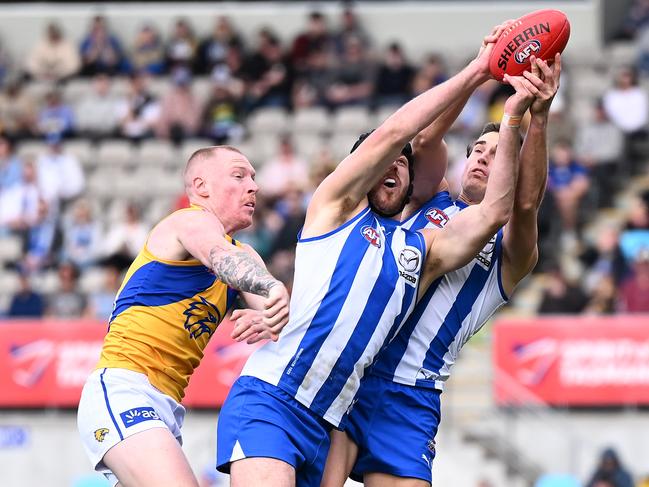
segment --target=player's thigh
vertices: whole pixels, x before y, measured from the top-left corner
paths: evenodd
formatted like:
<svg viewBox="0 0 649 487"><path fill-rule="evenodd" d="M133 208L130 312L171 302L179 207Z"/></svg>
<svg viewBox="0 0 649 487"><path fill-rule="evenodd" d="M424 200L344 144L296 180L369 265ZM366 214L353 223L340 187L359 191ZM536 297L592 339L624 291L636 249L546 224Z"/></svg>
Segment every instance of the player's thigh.
<svg viewBox="0 0 649 487"><path fill-rule="evenodd" d="M126 438L114 446L104 455L103 462L116 476L123 487L141 487L154 485L158 487L198 487L198 483L184 454L179 443L169 430L163 427L156 427L139 432Z"/></svg>
<svg viewBox="0 0 649 487"><path fill-rule="evenodd" d="M381 473L367 473L363 478L365 487L430 487L431 483L421 479L398 477L392 475Z"/></svg>
<svg viewBox="0 0 649 487"><path fill-rule="evenodd" d="M333 430L330 435L331 441L322 482L320 487L342 487L349 476L356 461L358 453L358 447L349 437L346 433L338 430Z"/></svg>
<svg viewBox="0 0 649 487"><path fill-rule="evenodd" d="M294 487L296 482L295 468L291 465L283 461L270 458L252 457L254 458L246 458L232 462L230 467L231 487L251 487L255 486L274 487Z"/></svg>

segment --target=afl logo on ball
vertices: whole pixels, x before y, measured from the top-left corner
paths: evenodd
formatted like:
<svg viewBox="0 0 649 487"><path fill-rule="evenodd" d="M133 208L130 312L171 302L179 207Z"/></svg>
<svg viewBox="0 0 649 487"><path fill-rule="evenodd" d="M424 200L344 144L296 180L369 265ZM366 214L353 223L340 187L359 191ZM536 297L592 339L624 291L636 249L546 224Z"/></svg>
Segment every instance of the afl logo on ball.
<svg viewBox="0 0 649 487"><path fill-rule="evenodd" d="M540 52L541 48L541 43L537 40L533 39L525 43L519 47L516 51L514 55L516 62L520 64L524 64L532 54Z"/></svg>
<svg viewBox="0 0 649 487"><path fill-rule="evenodd" d="M433 224L439 227L444 227L447 222L448 222L449 218L447 214L443 211L437 208L429 208L425 214L426 219Z"/></svg>
<svg viewBox="0 0 649 487"><path fill-rule="evenodd" d="M372 245L378 248L381 248L381 237L379 232L374 228L370 226L365 226L361 228L361 232L365 239Z"/></svg>

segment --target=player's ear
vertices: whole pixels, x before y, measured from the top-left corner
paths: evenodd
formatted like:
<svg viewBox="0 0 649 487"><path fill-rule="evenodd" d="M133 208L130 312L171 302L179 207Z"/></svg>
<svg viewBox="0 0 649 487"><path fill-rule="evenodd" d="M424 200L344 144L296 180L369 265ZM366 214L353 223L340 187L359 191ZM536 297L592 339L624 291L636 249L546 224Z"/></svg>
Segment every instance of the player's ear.
<svg viewBox="0 0 649 487"><path fill-rule="evenodd" d="M192 185L195 193L200 196L208 198L209 193L205 179L197 175L192 181Z"/></svg>

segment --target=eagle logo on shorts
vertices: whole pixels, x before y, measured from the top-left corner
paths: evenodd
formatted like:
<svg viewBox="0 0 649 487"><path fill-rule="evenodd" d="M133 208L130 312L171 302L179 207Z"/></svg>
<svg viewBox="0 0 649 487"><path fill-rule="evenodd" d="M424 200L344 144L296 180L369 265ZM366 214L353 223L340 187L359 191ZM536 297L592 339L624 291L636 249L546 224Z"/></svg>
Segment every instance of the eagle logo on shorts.
<svg viewBox="0 0 649 487"><path fill-rule="evenodd" d="M97 442L103 442L106 436L109 432L109 429L105 428L101 428L94 431L94 436Z"/></svg>
<svg viewBox="0 0 649 487"><path fill-rule="evenodd" d="M189 333L190 338L196 339L206 333L209 339L222 319L221 313L215 305L211 303L200 295L200 301L193 301L183 313L186 317L184 327Z"/></svg>
<svg viewBox="0 0 649 487"><path fill-rule="evenodd" d="M374 228L370 226L365 226L361 228L361 232L364 238L372 245L378 248L381 248L381 237L379 232Z"/></svg>

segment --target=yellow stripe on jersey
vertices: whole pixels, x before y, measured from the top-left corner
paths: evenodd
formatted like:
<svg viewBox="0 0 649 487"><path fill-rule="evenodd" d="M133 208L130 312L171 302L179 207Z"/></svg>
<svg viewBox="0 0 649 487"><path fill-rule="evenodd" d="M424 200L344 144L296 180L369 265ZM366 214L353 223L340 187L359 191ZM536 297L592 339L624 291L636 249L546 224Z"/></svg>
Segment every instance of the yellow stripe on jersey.
<svg viewBox="0 0 649 487"><path fill-rule="evenodd" d="M97 368L111 367L128 369L145 374L153 386L180 402L190 377L202 358L204 348L238 293L219 280L197 260L173 261L158 258L149 252L145 245L130 267L119 290Z"/></svg>

